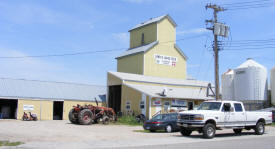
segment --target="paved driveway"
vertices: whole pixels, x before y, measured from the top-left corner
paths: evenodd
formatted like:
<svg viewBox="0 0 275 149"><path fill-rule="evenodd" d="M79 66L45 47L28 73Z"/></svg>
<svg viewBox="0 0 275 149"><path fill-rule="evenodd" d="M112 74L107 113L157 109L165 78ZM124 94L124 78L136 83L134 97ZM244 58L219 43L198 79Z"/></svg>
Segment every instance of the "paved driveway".
<svg viewBox="0 0 275 149"><path fill-rule="evenodd" d="M0 120L0 140L19 141L25 142L25 144L19 146L16 148L28 149L26 148L35 149L39 148L43 149L64 148L76 149L85 148L112 148L131 147L140 146L172 144L187 143L206 142L247 139L267 137L275 137L275 127L267 127L266 135L260 136L254 135L253 131L245 132L241 136L237 136L230 130L217 131L217 137L210 140L203 139L199 134L195 132L189 137L183 137L179 132L173 133L141 133L142 127L137 127L117 125L103 125L99 124L86 126L80 125L75 125L68 122L70 121L35 121L37 122L30 121L8 120Z"/></svg>

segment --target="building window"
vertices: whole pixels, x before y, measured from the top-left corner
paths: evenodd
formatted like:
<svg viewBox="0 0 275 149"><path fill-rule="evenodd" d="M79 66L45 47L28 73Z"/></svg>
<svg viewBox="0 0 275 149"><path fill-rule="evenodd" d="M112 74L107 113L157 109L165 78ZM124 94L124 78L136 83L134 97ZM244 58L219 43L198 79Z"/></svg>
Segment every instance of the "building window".
<svg viewBox="0 0 275 149"><path fill-rule="evenodd" d="M144 33L142 33L141 41L141 45L144 45L145 43L144 37Z"/></svg>
<svg viewBox="0 0 275 149"><path fill-rule="evenodd" d="M161 106L161 99L155 99L153 102L153 106Z"/></svg>
<svg viewBox="0 0 275 149"><path fill-rule="evenodd" d="M131 109L131 105L130 101L126 101L126 107L125 105L126 110L130 110Z"/></svg>
<svg viewBox="0 0 275 149"><path fill-rule="evenodd" d="M140 101L140 109L144 109L145 107L145 102L144 101Z"/></svg>

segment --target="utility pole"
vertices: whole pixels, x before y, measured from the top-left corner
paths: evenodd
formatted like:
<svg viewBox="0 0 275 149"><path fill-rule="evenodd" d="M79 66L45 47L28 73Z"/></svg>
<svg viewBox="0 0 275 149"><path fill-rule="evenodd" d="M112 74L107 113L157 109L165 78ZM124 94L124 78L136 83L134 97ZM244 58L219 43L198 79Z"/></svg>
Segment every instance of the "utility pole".
<svg viewBox="0 0 275 149"><path fill-rule="evenodd" d="M214 44L213 48L215 61L215 93L215 99L218 100L220 99L220 93L219 95L220 90L219 81L219 53L218 40L218 36L228 36L224 34L226 33L216 33L216 26L215 26L218 22L217 13L221 11L224 11L225 9L217 5L208 4L205 6L207 10L209 8L214 10L213 14L214 16L214 20L206 20L206 23L212 23L213 25L213 27L209 28L206 29L211 30L212 30L214 35Z"/></svg>

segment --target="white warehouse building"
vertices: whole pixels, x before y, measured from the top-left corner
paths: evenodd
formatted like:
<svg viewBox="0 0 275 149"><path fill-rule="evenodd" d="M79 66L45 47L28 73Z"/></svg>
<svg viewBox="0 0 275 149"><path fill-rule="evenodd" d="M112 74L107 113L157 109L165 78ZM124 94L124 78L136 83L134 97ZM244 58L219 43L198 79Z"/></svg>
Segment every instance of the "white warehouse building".
<svg viewBox="0 0 275 149"><path fill-rule="evenodd" d="M247 59L246 61L235 69L234 70L230 70L222 75L222 99L225 100L232 100L243 101L246 106L247 110L254 110L262 108L265 103L267 103L267 95L268 91L267 78L267 69L263 66L251 59Z"/></svg>

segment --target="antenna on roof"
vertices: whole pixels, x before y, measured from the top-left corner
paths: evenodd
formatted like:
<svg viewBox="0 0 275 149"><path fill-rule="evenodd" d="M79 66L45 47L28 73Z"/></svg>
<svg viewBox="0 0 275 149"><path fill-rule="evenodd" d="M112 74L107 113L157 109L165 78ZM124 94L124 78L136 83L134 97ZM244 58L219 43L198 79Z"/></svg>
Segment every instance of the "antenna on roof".
<svg viewBox="0 0 275 149"><path fill-rule="evenodd" d="M167 88L164 88L160 95L163 96L167 96L167 90L168 92Z"/></svg>

